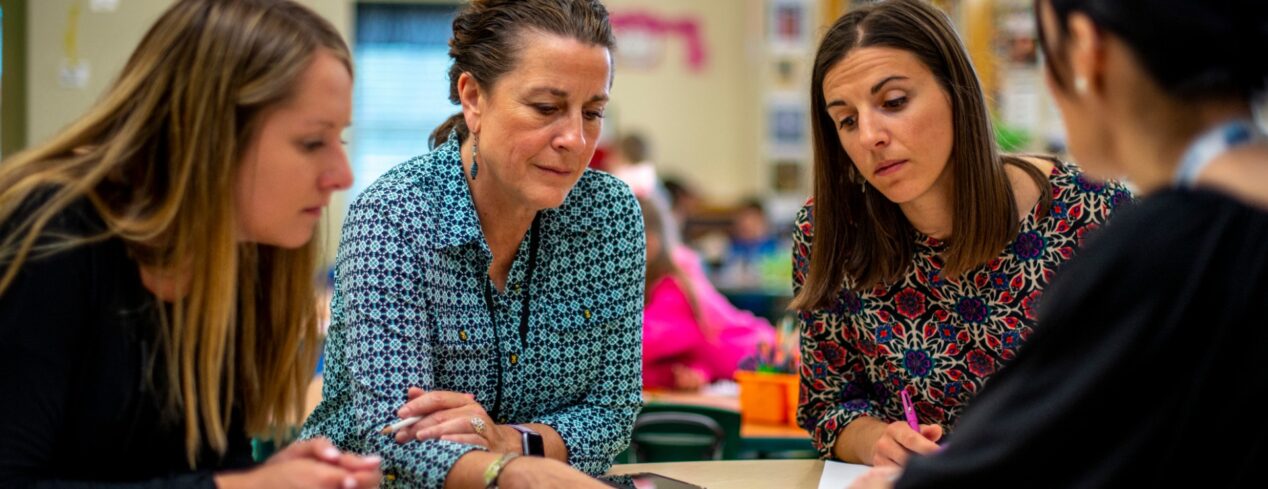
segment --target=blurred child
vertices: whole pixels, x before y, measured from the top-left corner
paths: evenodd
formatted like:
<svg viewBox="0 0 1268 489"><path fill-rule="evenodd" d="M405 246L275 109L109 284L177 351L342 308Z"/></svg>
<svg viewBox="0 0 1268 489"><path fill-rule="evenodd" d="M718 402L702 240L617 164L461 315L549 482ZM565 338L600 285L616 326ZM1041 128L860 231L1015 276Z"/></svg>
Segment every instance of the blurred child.
<svg viewBox="0 0 1268 489"><path fill-rule="evenodd" d="M735 308L705 279L698 266L686 269L675 261L686 256L677 251L681 246L665 238L671 219L649 200L642 197L641 202L647 236L647 271L643 335L644 387L695 390L715 381L732 377L740 360L755 353L759 343L773 343L775 331L767 321Z"/></svg>

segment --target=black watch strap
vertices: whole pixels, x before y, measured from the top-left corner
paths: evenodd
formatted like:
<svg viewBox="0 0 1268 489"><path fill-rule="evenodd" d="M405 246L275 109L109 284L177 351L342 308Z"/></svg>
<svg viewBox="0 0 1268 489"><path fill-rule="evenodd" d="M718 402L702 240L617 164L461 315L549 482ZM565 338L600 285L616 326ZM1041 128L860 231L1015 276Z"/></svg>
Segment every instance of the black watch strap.
<svg viewBox="0 0 1268 489"><path fill-rule="evenodd" d="M532 456L545 456L544 444L542 436L534 430L524 426L516 424L508 425L520 433L523 449L522 454Z"/></svg>

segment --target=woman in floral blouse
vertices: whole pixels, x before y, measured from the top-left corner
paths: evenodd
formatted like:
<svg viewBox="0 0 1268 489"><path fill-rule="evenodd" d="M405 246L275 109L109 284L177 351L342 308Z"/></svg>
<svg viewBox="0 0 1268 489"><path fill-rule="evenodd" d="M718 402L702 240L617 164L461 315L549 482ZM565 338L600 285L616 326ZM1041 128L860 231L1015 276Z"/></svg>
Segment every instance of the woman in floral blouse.
<svg viewBox="0 0 1268 489"><path fill-rule="evenodd" d="M801 403L797 422L810 432L822 456L877 465L903 465L910 454L934 452L962 409L993 373L1011 358L1030 332L1040 292L1059 266L1073 255L1087 233L1105 221L1113 208L1131 198L1122 186L1090 182L1072 165L1049 159L1000 155L995 145L982 91L964 47L944 14L919 0L891 0L859 8L840 18L825 36L815 60L811 89L815 156L815 196L800 213L794 238L794 303L802 321ZM919 432L905 421L901 392L913 401Z"/></svg>
<svg viewBox="0 0 1268 489"><path fill-rule="evenodd" d="M605 8L596 0L476 1L456 15L451 43L450 99L463 108L432 134L433 151L394 167L355 201L345 224L338 257L323 399L306 424L304 436L326 435L342 448L380 454L388 487L602 487L580 471L600 475L626 446L640 399L640 337L645 255L641 214L630 189L613 177L586 169L598 138L611 81L612 33ZM395 432L384 428L410 418L422 419Z"/></svg>

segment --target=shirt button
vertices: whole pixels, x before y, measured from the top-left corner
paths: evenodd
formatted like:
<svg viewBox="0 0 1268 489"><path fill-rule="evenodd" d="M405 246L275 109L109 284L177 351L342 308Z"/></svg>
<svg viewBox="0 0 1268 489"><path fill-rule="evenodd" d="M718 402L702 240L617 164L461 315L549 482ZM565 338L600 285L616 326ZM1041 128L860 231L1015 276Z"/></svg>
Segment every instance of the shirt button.
<svg viewBox="0 0 1268 489"><path fill-rule="evenodd" d="M583 315L585 319L589 320L591 317L591 313L589 309L585 309L583 312Z"/></svg>
<svg viewBox="0 0 1268 489"><path fill-rule="evenodd" d="M519 282L515 282L512 287L512 289L515 293L519 293L520 291L520 284Z"/></svg>
<svg viewBox="0 0 1268 489"><path fill-rule="evenodd" d="M513 366L514 365L518 363L518 355L514 353L510 355L510 362Z"/></svg>
<svg viewBox="0 0 1268 489"><path fill-rule="evenodd" d="M459 334L460 341L464 341L464 342L468 340L468 334L466 330L461 330Z"/></svg>

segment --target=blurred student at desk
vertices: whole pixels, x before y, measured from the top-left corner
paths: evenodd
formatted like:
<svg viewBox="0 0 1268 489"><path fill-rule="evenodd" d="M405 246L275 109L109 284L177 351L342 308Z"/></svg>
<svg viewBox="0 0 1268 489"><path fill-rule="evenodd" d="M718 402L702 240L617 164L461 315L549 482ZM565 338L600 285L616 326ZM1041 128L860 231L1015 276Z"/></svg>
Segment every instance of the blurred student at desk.
<svg viewBox="0 0 1268 489"><path fill-rule="evenodd" d="M782 270L786 269L787 259L786 254L788 249L777 234L773 233L764 208L760 200L750 198L737 208L734 215L728 248L715 276L716 282L728 288L762 288L770 285L787 288L787 274L771 277L767 269L771 268L770 262L775 262L775 268Z"/></svg>
<svg viewBox="0 0 1268 489"><path fill-rule="evenodd" d="M643 329L643 387L696 390L707 384L724 379L731 379L741 359L755 354L760 343L772 344L775 338L774 329L766 321L734 307L709 284L697 267L695 278L679 266L672 255L672 241L668 237L669 218L650 199L644 198L639 200L642 208L647 244L646 300Z"/></svg>

